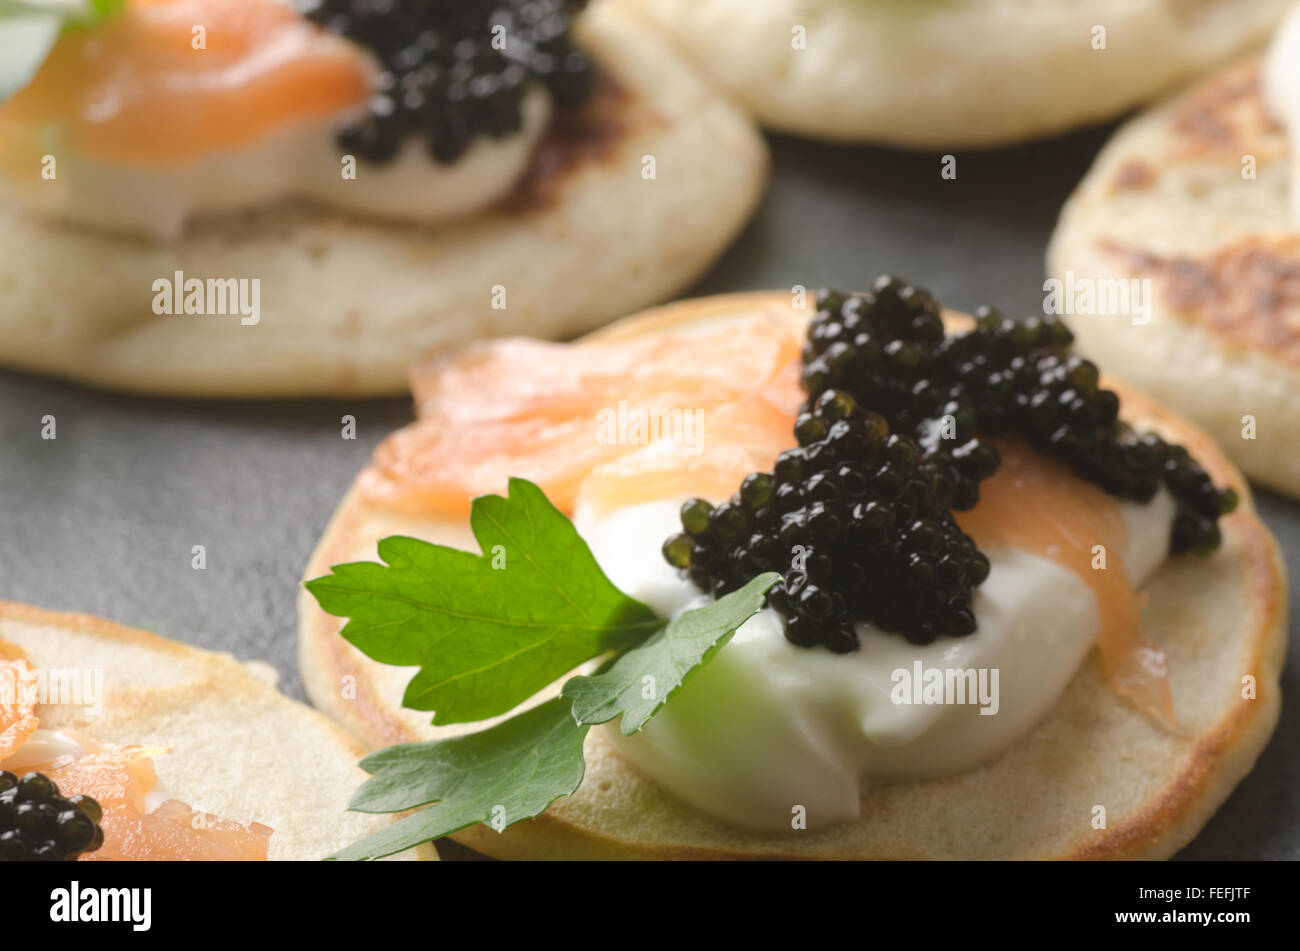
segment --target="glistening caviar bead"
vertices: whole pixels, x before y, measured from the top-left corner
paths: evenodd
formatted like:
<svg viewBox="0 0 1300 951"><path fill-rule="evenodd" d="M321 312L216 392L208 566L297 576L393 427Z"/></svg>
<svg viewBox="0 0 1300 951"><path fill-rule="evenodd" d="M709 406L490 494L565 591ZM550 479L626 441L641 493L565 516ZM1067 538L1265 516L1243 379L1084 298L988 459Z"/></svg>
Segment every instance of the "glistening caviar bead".
<svg viewBox="0 0 1300 951"><path fill-rule="evenodd" d="M592 86L592 65L583 53L572 46L571 21L586 5L586 0L313 0L308 17L372 51L382 70L365 115L339 132L340 148L378 165L393 160L409 138L422 139L430 156L440 163L455 163L478 136L501 138L518 132L522 125L522 100L530 87L545 87L557 109L573 109L586 101Z"/></svg>
<svg viewBox="0 0 1300 951"><path fill-rule="evenodd" d="M103 844L102 811L97 801L84 796L62 797L55 783L42 773L30 772L20 778L10 771L0 771L0 861L30 860L43 861L64 861L76 859L79 855L99 849Z"/></svg>

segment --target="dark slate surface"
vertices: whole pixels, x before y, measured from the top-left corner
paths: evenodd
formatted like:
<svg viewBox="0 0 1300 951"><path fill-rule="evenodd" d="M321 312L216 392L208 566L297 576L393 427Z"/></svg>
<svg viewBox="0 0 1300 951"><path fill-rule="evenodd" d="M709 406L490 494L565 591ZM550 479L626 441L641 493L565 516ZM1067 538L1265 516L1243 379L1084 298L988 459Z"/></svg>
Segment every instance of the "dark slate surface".
<svg viewBox="0 0 1300 951"><path fill-rule="evenodd" d="M21 374L0 372L0 596L49 608L89 612L196 644L274 663L287 693L303 697L295 659L295 586L303 565L339 498L376 441L411 417L408 401L217 404L152 400L99 392ZM774 140L775 182L761 212L695 292L712 293L798 284L862 286L880 272L895 272L929 286L948 306L967 310L991 302L1016 315L1041 311L1043 250L1059 208L1110 130L1093 131L1001 152L959 154L955 182L940 178L940 155L831 147L784 139ZM1294 624L1282 724L1256 767L1182 858L1300 858L1300 685ZM1300 589L1300 505L1263 491L1258 506L1290 558L1292 591ZM340 415L357 416L358 439L340 439ZM56 416L58 439L41 440L41 417ZM207 569L191 568L194 545L206 546ZM444 855L462 857L467 850L446 846Z"/></svg>

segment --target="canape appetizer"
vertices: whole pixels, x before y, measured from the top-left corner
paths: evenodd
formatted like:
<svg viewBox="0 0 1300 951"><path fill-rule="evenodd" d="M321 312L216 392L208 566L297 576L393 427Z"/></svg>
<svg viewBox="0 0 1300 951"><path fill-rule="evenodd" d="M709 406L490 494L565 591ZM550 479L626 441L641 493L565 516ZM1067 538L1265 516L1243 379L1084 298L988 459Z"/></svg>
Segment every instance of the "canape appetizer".
<svg viewBox="0 0 1300 951"><path fill-rule="evenodd" d="M1295 136L1300 133L1300 10L1279 29L1266 58L1245 60L1208 76L1168 102L1130 121L1115 134L1063 210L1046 259L1062 312L1079 312L1074 324L1081 349L1205 428L1250 477L1292 496L1300 491L1300 310L1300 214L1295 177L1299 169Z"/></svg>
<svg viewBox="0 0 1300 951"><path fill-rule="evenodd" d="M357 744L327 719L277 692L270 670L85 616L48 612L0 602L0 860L257 860L322 859L355 837L387 824L372 817L339 814L360 772L356 767ZM429 848L402 857L437 857Z"/></svg>
<svg viewBox="0 0 1300 951"><path fill-rule="evenodd" d="M25 2L0 9L0 36L20 57L0 69L0 361L116 387L205 397L401 392L411 358L482 335L524 332L541 337L572 335L668 295L700 275L746 220L766 180L766 149L751 123L639 22L602 4L588 11L581 0L477 0L462 2L319 0L300 10L285 0L124 0L46 34L23 27L47 22Z"/></svg>
<svg viewBox="0 0 1300 951"><path fill-rule="evenodd" d="M819 293L814 304L777 293L688 301L632 318L570 346L519 340L480 343L413 372L418 420L383 443L346 497L309 564L302 604L301 666L312 699L374 749L353 808L376 812L426 807L340 854L367 859L446 833L495 857L785 857L864 858L1167 857L1188 842L1251 766L1277 721L1286 588L1274 542L1256 517L1243 480L1203 433L1074 354L1067 325L1052 318L1014 322L987 308L972 319L944 314L925 290L885 277L863 294Z"/></svg>
<svg viewBox="0 0 1300 951"><path fill-rule="evenodd" d="M1108 119L1213 65L1260 44L1285 10L1289 0L1248 0L1189 4L1159 0L1122 0L1083 4L1062 0L961 0L939 3L874 0L767 0L759 5L737 0L616 0L661 29L770 128L836 141L873 141L911 147L996 146Z"/></svg>

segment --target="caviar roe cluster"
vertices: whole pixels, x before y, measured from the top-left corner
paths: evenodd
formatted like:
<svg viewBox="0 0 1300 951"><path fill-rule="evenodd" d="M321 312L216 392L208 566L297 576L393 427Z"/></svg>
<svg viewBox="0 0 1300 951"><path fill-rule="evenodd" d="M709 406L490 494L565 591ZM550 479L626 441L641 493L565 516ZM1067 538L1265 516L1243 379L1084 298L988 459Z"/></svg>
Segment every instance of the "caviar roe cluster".
<svg viewBox="0 0 1300 951"><path fill-rule="evenodd" d="M947 466L925 460L918 444L907 436L892 432L883 415L863 410L845 390L826 389L795 426L800 447L781 453L772 472L748 475L736 497L715 507L698 498L682 506L683 532L665 542L665 555L671 564L686 569L696 585L719 596L737 588L762 571L782 571L784 579L769 591L767 602L785 618L786 638L803 647L821 644L841 654L858 648L854 620L869 620L883 630L901 632L914 643L929 643L942 634L961 636L975 631L975 620L970 604L974 587L987 578L989 562L956 524L950 511L955 484Z"/></svg>
<svg viewBox="0 0 1300 951"><path fill-rule="evenodd" d="M715 507L697 498L682 506L683 531L664 542L664 557L715 596L734 590L762 571L779 571L784 579L769 592L768 603L784 618L789 641L848 653L857 647L854 622L867 622L919 644L974 632L973 591L988 575L989 563L951 516L978 504L980 482L995 473L1002 460L988 439L1014 433L1114 496L1146 503L1164 485L1177 504L1169 541L1171 554L1212 551L1221 541L1216 519L1237 505L1233 490L1219 490L1187 451L1152 434L1139 434L1118 418L1119 398L1099 385L1098 367L1070 352L1073 336L1064 324L1050 317L1013 321L982 307L972 330L946 336L939 306L929 292L886 276L864 295L821 291L802 354L802 382L808 395L793 428L799 447L780 454L772 473L752 473L732 499Z"/></svg>
<svg viewBox="0 0 1300 951"><path fill-rule="evenodd" d="M102 809L94 799L84 796L62 797L55 783L42 773L32 772L19 778L12 772L0 771L0 861L30 860L41 861L70 861L82 854L98 850L103 845Z"/></svg>
<svg viewBox="0 0 1300 951"><path fill-rule="evenodd" d="M328 29L370 49L383 68L364 117L340 131L339 144L345 150L375 164L390 162L410 137L422 138L431 156L440 163L454 163L478 136L502 138L521 129L523 95L537 83L548 90L557 109L580 106L589 95L593 78L591 61L572 44L571 19L586 6L586 0L316 0L307 15Z"/></svg>

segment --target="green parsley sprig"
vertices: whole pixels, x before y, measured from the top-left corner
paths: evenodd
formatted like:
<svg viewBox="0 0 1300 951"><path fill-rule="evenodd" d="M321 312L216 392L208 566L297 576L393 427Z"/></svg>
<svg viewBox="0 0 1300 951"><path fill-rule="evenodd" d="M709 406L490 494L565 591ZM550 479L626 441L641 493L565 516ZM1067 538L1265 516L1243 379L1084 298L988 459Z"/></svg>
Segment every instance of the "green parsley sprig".
<svg viewBox="0 0 1300 951"><path fill-rule="evenodd" d="M335 566L330 574L305 583L325 612L349 618L341 634L375 661L419 668L402 701L409 708L434 712L434 724L480 721L508 712L586 661L607 657L595 673L568 678L560 695L477 732L436 741L394 745L364 758L360 765L372 776L357 791L348 808L373 813L417 812L340 851L334 859L379 859L481 822L497 830L543 813L553 801L576 791L584 775L583 743L590 727L620 717L624 735L636 733L762 606L766 592L780 577L764 573L739 590L668 621L614 587L571 522L530 481L511 479L507 497L487 496L474 500L470 524L482 551L478 555L406 537L387 538L378 545L383 564L367 562Z"/></svg>
<svg viewBox="0 0 1300 951"><path fill-rule="evenodd" d="M45 61L63 30L91 27L124 9L126 0L0 0L0 102L4 101L27 85Z"/></svg>

